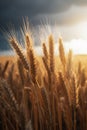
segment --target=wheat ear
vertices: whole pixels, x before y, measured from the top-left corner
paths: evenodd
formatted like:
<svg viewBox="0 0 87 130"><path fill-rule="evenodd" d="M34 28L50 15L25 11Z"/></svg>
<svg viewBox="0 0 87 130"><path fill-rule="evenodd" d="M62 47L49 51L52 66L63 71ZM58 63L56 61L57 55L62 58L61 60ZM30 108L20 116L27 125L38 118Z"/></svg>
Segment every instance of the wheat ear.
<svg viewBox="0 0 87 130"><path fill-rule="evenodd" d="M36 75L37 71L36 60L33 50L34 49L30 49L30 54L29 52L30 60L30 66L31 70L30 68L31 72L31 76L34 83L36 83Z"/></svg>
<svg viewBox="0 0 87 130"><path fill-rule="evenodd" d="M69 50L67 62L66 68L67 66L66 70L66 74L68 79L71 77L72 71L72 50Z"/></svg>
<svg viewBox="0 0 87 130"><path fill-rule="evenodd" d="M50 70L46 61L44 57L42 57L43 62L48 75L48 79L49 87L48 89L50 90L51 88L50 83L51 85L51 75Z"/></svg>
<svg viewBox="0 0 87 130"><path fill-rule="evenodd" d="M26 48L27 58L30 62L29 52L30 54L30 48L32 48L32 40L28 33L26 34L25 35L25 42Z"/></svg>
<svg viewBox="0 0 87 130"><path fill-rule="evenodd" d="M33 43L32 42L31 36L30 38L28 32L25 36L26 44L26 50L28 51L29 48L31 48Z"/></svg>
<svg viewBox="0 0 87 130"><path fill-rule="evenodd" d="M24 69L21 61L18 57L17 62L17 64L20 77L22 85L24 86L25 80L24 73Z"/></svg>
<svg viewBox="0 0 87 130"><path fill-rule="evenodd" d="M54 72L55 65L54 60L54 40L52 35L50 35L48 41L49 39L49 55L50 67L50 71L53 72Z"/></svg>
<svg viewBox="0 0 87 130"><path fill-rule="evenodd" d="M65 69L66 61L64 49L63 44L62 38L60 36L59 41L59 53L60 59L64 68L65 71Z"/></svg>
<svg viewBox="0 0 87 130"><path fill-rule="evenodd" d="M8 67L9 63L9 61L6 61L6 62L2 71L2 77L6 76L5 75L5 73Z"/></svg>
<svg viewBox="0 0 87 130"><path fill-rule="evenodd" d="M23 96L24 100L23 98L24 102L23 103L25 111L25 116L26 122L27 124L30 119L31 117L31 112L32 104L30 98L31 89L28 87L24 87L23 94L24 98Z"/></svg>
<svg viewBox="0 0 87 130"><path fill-rule="evenodd" d="M51 125L51 114L50 105L48 93L45 87L42 87L41 90L41 92L43 100L44 105L44 109L46 113L47 116L48 114L47 119L47 120L49 124L47 125Z"/></svg>
<svg viewBox="0 0 87 130"><path fill-rule="evenodd" d="M21 60L23 64L25 69L29 70L29 65L27 60L25 56L21 47L18 43L16 39L12 38L10 38L9 41L11 45L16 52L19 57Z"/></svg>
<svg viewBox="0 0 87 130"><path fill-rule="evenodd" d="M14 64L12 64L9 71L7 80L11 87L13 84L13 76L14 68Z"/></svg>
<svg viewBox="0 0 87 130"><path fill-rule="evenodd" d="M13 104L16 111L19 111L19 106L16 99L15 98L14 94L9 86L5 80L1 80L3 81L0 80L0 82L1 86L6 89L7 92Z"/></svg>
<svg viewBox="0 0 87 130"><path fill-rule="evenodd" d="M47 61L48 59L48 51L45 43L43 43L43 51L44 57Z"/></svg>

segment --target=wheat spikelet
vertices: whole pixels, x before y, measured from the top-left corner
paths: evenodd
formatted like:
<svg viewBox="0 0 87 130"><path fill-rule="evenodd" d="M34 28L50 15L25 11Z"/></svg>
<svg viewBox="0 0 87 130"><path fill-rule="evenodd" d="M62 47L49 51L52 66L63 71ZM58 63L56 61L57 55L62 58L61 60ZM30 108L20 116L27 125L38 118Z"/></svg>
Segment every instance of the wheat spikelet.
<svg viewBox="0 0 87 130"><path fill-rule="evenodd" d="M76 76L77 74L77 86L78 88L81 83L80 80L81 82L81 78L82 66L81 62L79 60L77 70Z"/></svg>
<svg viewBox="0 0 87 130"><path fill-rule="evenodd" d="M2 92L6 95L1 94L1 91L0 94L0 114L2 113L2 114L5 119L10 121L15 120L13 121L17 123L16 125L19 125L20 120L19 122L19 116L17 110L16 112L13 105L12 107L11 100L7 99L10 98L8 94L6 93L4 88L3 87L4 90L4 92L2 89ZM13 125L13 130L14 128L14 124L13 123L9 125ZM0 90L2 86L3 88L2 84L0 87ZM0 120L1 118L3 120L1 116L0 116ZM10 120L10 116L11 116L11 120ZM7 114L8 112L9 116ZM3 113L4 111L4 115ZM0 128L1 128L1 127L0 126Z"/></svg>
<svg viewBox="0 0 87 130"><path fill-rule="evenodd" d="M49 57L50 67L50 71L53 72L54 72L55 67L54 58L54 43L53 36L51 34L49 37Z"/></svg>
<svg viewBox="0 0 87 130"><path fill-rule="evenodd" d="M7 80L11 87L13 84L13 76L14 68L14 64L12 64L10 68L11 68L9 71L8 75Z"/></svg>
<svg viewBox="0 0 87 130"><path fill-rule="evenodd" d="M45 114L49 116L46 117L49 124L47 125L51 125L51 113L50 106L49 97L47 91L45 87L42 87L41 90L41 92L44 104L44 110L46 113Z"/></svg>
<svg viewBox="0 0 87 130"><path fill-rule="evenodd" d="M47 63L44 57L42 57L43 62L48 75L48 82L49 86L48 88L50 91L51 87L51 73Z"/></svg>
<svg viewBox="0 0 87 130"><path fill-rule="evenodd" d="M1 86L6 89L7 93L8 93L11 100L13 104L16 111L19 111L19 106L12 91L11 89L5 80L1 80L3 81L0 80L0 82Z"/></svg>
<svg viewBox="0 0 87 130"><path fill-rule="evenodd" d="M27 19L23 19L23 28L21 28L21 30L23 37L25 45L27 57L29 61L29 51L31 47L32 49L33 41L32 32L31 31L29 21L27 17L25 18Z"/></svg>
<svg viewBox="0 0 87 130"><path fill-rule="evenodd" d="M18 58L17 60L17 64L20 77L22 85L24 86L25 82L24 71L22 63L20 59Z"/></svg>
<svg viewBox="0 0 87 130"><path fill-rule="evenodd" d="M77 70L78 76L80 74L82 69L82 65L80 61L79 60L78 67L78 72Z"/></svg>
<svg viewBox="0 0 87 130"><path fill-rule="evenodd" d="M66 66L67 64L66 68L67 66L66 71L67 78L70 78L72 71L72 50L69 50L67 62Z"/></svg>
<svg viewBox="0 0 87 130"><path fill-rule="evenodd" d="M29 56L30 50L32 47L32 40L30 36L28 35L30 34L25 34L25 40L26 48L27 58L29 61L30 63L30 57Z"/></svg>
<svg viewBox="0 0 87 130"><path fill-rule="evenodd" d="M26 49L28 52L29 48L33 47L32 46L32 40L30 36L29 38L29 34L27 34L25 35L26 43Z"/></svg>
<svg viewBox="0 0 87 130"><path fill-rule="evenodd" d="M80 78L81 82L81 86L84 86L85 84L86 79L85 70L83 67L80 75L81 77L80 76L81 80Z"/></svg>
<svg viewBox="0 0 87 130"><path fill-rule="evenodd" d="M29 52L30 60L30 67L32 79L34 83L36 82L36 78L37 70L36 63L36 59L34 54L33 49L30 49L30 54Z"/></svg>
<svg viewBox="0 0 87 130"><path fill-rule="evenodd" d="M59 40L58 44L59 42L59 53L60 59L65 70L66 61L64 49L63 44L62 38L60 36Z"/></svg>
<svg viewBox="0 0 87 130"><path fill-rule="evenodd" d="M11 101L10 103L8 99L6 100L2 93L2 91L5 95L6 96L10 97L6 94L5 90L2 90L5 88L1 89L2 86L0 86L0 107L3 107L1 108L7 110L12 113L13 111L13 107L11 105Z"/></svg>
<svg viewBox="0 0 87 130"><path fill-rule="evenodd" d="M2 77L6 76L5 75L5 73L8 67L9 63L9 61L6 61L6 62L2 71Z"/></svg>
<svg viewBox="0 0 87 130"><path fill-rule="evenodd" d="M25 21L23 18L23 28L21 28L21 30L25 43L26 47L28 47L33 45L33 41L32 34L29 21L27 17L26 17ZM27 49L28 48L26 48L26 49Z"/></svg>
<svg viewBox="0 0 87 130"><path fill-rule="evenodd" d="M11 45L16 52L19 57L21 60L25 68L25 69L29 70L29 65L25 56L24 55L22 48L20 47L16 39L12 38L10 38L9 41Z"/></svg>
<svg viewBox="0 0 87 130"><path fill-rule="evenodd" d="M31 89L28 87L24 87L23 94L23 104L25 113L25 117L26 123L27 124L31 118L31 110L32 106L30 98Z"/></svg>
<svg viewBox="0 0 87 130"><path fill-rule="evenodd" d="M43 43L43 51L44 57L47 61L48 59L48 51L45 43Z"/></svg>
<svg viewBox="0 0 87 130"><path fill-rule="evenodd" d="M46 61L44 57L42 57L43 62L46 70L49 76L50 73L50 70Z"/></svg>

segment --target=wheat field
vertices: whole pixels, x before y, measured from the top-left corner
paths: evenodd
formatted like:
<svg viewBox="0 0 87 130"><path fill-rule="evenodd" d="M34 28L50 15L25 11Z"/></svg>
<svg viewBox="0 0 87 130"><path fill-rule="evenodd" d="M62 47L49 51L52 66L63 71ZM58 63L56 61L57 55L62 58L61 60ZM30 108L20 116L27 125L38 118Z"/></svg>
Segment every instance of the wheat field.
<svg viewBox="0 0 87 130"><path fill-rule="evenodd" d="M25 42L25 46L26 50L24 51L17 38L17 37L9 33L8 36L8 41L11 46L16 53L15 60L11 61L10 59L4 61L4 63L0 62L0 130L87 130L87 84L86 67L86 63L78 62L77 59L73 60L73 53L71 49L66 56L63 45L63 41L61 37L58 38L58 42L59 48L58 47L59 55L55 57L54 50L54 44L55 44L53 35L51 33L48 37L48 43L43 42L42 47L43 55L39 56L35 53L33 45L33 41L31 35L29 32L29 28L25 25L25 29L23 32L23 37ZM74 63L76 60L76 64ZM84 66L85 63L85 68Z"/></svg>

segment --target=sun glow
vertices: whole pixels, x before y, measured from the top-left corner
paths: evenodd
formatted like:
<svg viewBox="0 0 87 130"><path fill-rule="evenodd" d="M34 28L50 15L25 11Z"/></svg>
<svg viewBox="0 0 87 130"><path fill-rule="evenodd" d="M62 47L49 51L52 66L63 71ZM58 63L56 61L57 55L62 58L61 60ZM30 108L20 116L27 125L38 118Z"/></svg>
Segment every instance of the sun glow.
<svg viewBox="0 0 87 130"><path fill-rule="evenodd" d="M71 40L72 41L67 42L64 44L66 52L67 51L70 49L72 49L73 53L76 54L87 54L87 22L83 22L79 23L76 27L77 37L76 38Z"/></svg>
<svg viewBox="0 0 87 130"><path fill-rule="evenodd" d="M72 48L73 53L76 54L87 54L87 40L78 39L74 39L69 42L66 42L64 45L65 51L68 52L70 48L71 50Z"/></svg>

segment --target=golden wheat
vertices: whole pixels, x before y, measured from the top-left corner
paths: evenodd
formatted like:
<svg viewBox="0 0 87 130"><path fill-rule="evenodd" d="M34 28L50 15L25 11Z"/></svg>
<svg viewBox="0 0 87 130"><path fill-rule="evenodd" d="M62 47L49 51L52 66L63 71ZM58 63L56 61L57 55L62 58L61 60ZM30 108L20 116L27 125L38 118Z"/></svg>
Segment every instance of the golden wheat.
<svg viewBox="0 0 87 130"><path fill-rule="evenodd" d="M47 48L46 43L43 43L42 49L43 51L43 56L40 56L36 55L33 46L33 42L32 37L31 35L28 21L24 23L24 29L21 29L22 32L25 45L25 53L24 53L22 48L19 43L17 38L13 36L9 36L8 40L10 44L15 51L17 55L16 58L16 62L10 64L8 60L4 65L0 62L0 129L3 130L10 130L8 129L17 130L87 130L87 77L85 69L82 64L80 61L77 66L74 68L73 57L71 49L68 54L68 58L65 54L62 38L59 38L58 45L59 43L59 56L55 56L54 51L55 40L52 33L48 38L48 42L49 48ZM62 65L56 60L54 59L58 59L59 57L62 64ZM56 67L60 69L57 71Z"/></svg>

